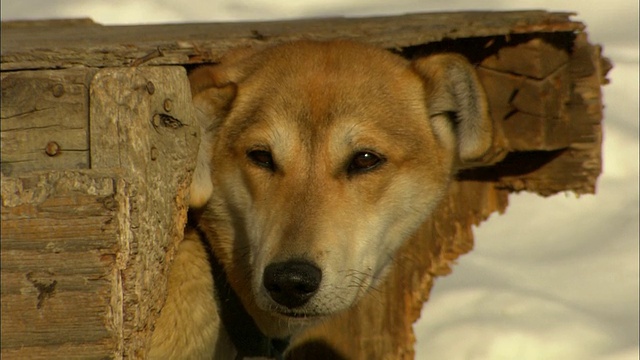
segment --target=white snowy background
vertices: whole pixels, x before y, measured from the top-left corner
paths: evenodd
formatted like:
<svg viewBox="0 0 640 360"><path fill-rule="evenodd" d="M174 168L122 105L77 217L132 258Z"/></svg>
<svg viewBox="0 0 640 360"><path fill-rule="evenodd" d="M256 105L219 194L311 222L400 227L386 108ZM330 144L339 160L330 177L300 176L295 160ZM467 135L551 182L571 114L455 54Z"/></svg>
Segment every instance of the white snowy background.
<svg viewBox="0 0 640 360"><path fill-rule="evenodd" d="M577 12L576 19L586 23L591 42L604 45L604 54L616 65L608 75L612 83L604 87L605 111L604 174L599 178L597 195L577 198L571 194L561 194L546 199L530 194L511 195L506 215L494 215L476 230L475 250L460 259L451 276L438 279L430 300L424 307L421 319L414 326L417 334L416 359L454 360L463 359L540 359L584 360L589 359L626 360L639 359L639 258L639 222L638 167L639 141L638 0L632 0L539 0L486 0L480 3L469 0L372 0L239 1L117 0L2 0L1 5L1 20L22 19L88 17L101 24L125 24L259 20L311 17L383 15L439 11L540 9Z"/></svg>

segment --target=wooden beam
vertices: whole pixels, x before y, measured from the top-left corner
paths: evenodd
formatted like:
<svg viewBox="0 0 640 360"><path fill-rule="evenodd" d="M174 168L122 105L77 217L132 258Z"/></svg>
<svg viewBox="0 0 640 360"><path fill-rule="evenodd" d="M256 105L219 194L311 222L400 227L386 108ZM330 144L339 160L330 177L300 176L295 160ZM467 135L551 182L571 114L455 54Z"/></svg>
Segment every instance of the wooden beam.
<svg viewBox="0 0 640 360"><path fill-rule="evenodd" d="M122 204L122 191L119 179L110 174L86 172L61 172L33 173L22 177L2 177L2 246L1 250L2 310L2 358L21 358L38 359L55 358L54 354L72 354L89 358L111 357L116 351L115 334L119 328L113 317L112 304L117 301L114 287L118 275L115 264L119 251L118 209Z"/></svg>
<svg viewBox="0 0 640 360"><path fill-rule="evenodd" d="M111 68L98 71L90 84L91 108L88 114L76 114L81 117L90 115L91 170L17 171L13 175L2 174L2 246L0 250L2 282L2 359L65 359L72 355L90 358L144 358L152 326L165 298L166 274L177 244L181 240L186 218L188 189L200 135L194 120L188 81L183 67L147 67L143 68ZM153 122L157 115L175 122ZM149 91L149 84L155 84L154 92ZM46 79L49 73L45 71L40 78Z"/></svg>
<svg viewBox="0 0 640 360"><path fill-rule="evenodd" d="M59 22L47 23L37 22L31 27L22 22L14 25L10 22L2 24L0 67L2 71L11 70L64 68L79 65L91 67L126 66L143 62L153 65L170 65L213 62L232 47L257 45L302 39L325 39L344 38L371 43L384 48L397 49L451 39L538 33L581 31L584 27L581 23L569 21L570 13L550 13L542 11L525 11L520 12L476 12L415 14L399 16L366 18L336 18L262 22L121 26L102 26L77 20L67 24Z"/></svg>
<svg viewBox="0 0 640 360"><path fill-rule="evenodd" d="M37 71L3 72L0 76L2 83L2 92L0 112L0 134L2 141L1 153L2 157L2 172L6 174L37 170L84 169L89 168L89 122L88 115L89 109L88 86L94 69L76 69Z"/></svg>

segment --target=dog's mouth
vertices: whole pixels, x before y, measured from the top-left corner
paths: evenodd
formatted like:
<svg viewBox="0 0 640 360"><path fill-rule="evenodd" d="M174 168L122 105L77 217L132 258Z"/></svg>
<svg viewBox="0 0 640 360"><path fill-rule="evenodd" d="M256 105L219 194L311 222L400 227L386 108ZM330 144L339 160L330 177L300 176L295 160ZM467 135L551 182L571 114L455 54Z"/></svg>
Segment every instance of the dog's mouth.
<svg viewBox="0 0 640 360"><path fill-rule="evenodd" d="M279 310L275 312L279 315L292 320L302 320L300 321L308 320L312 321L327 316L327 314L318 313L312 312L300 312L285 310L281 311Z"/></svg>

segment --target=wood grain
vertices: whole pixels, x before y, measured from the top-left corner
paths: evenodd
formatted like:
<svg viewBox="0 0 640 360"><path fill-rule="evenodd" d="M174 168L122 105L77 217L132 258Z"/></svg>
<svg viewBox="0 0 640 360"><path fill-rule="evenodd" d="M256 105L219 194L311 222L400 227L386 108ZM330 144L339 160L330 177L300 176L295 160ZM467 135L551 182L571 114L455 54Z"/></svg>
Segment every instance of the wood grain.
<svg viewBox="0 0 640 360"><path fill-rule="evenodd" d="M116 329L108 318L115 280L113 265L119 251L117 221L118 191L115 179L109 174L90 172L49 172L2 179L2 245L1 249L2 357L9 359L48 359L63 347L71 354L77 352L89 358L100 358L113 356L115 348L113 341Z"/></svg>
<svg viewBox="0 0 640 360"><path fill-rule="evenodd" d="M88 86L93 69L67 69L63 70L5 72L1 73L2 91L0 114L0 128L2 163L2 173L7 174L37 170L89 169L89 153ZM47 154L47 145L56 143L57 151Z"/></svg>
<svg viewBox="0 0 640 360"><path fill-rule="evenodd" d="M199 132L194 123L188 82L184 68L122 68L100 70L91 82L91 133L92 169L79 172L64 171L30 172L20 175L2 176L2 357L8 359L40 358L45 359L68 359L71 355L86 358L144 358L153 323L164 301L167 269L186 222L187 191L195 161ZM155 125L152 118L159 114L179 120L180 126ZM158 88L150 95L145 87L151 80ZM167 99L173 104L168 112L165 107Z"/></svg>
<svg viewBox="0 0 640 360"><path fill-rule="evenodd" d="M83 22L63 26L58 22L51 25L36 22L32 27L3 24L0 63L1 71L17 69L42 69L83 65L92 67L137 65L141 59L152 65L175 65L193 63L214 62L232 47L259 45L303 39L327 39L344 38L371 43L384 48L397 49L450 39L550 32L571 32L583 30L584 26L578 22L568 21L570 13L550 13L542 11L522 12L477 12L412 14L400 16L365 18L335 18L264 22L155 25L133 26L97 26Z"/></svg>
<svg viewBox="0 0 640 360"><path fill-rule="evenodd" d="M166 273L177 245L182 238L186 217L188 189L195 164L195 159L200 133L195 121L186 71L180 67L109 68L101 70L95 75L90 88L91 156L92 168L122 172L127 177L127 208L122 210L120 241L121 248L115 265L120 274L117 307L120 318L117 350L125 357L144 358L154 321L166 297ZM154 120L159 116L174 121L168 123Z"/></svg>

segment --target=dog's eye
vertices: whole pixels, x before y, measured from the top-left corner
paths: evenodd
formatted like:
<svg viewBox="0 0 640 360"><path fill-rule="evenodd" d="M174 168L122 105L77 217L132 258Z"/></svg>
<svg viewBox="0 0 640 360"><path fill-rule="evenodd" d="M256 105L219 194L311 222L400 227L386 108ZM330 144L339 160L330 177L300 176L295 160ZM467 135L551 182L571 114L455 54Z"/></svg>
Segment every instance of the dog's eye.
<svg viewBox="0 0 640 360"><path fill-rule="evenodd" d="M370 171L371 170L383 164L385 160L379 155L369 151L363 151L355 154L352 158L349 164L348 169L348 173L352 174Z"/></svg>
<svg viewBox="0 0 640 360"><path fill-rule="evenodd" d="M272 154L268 151L264 150L252 150L247 152L248 158L255 164L261 167L268 169L272 171L275 170L275 164L273 160Z"/></svg>

